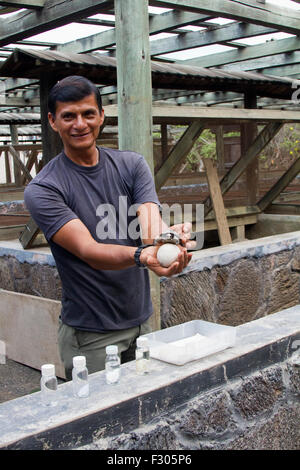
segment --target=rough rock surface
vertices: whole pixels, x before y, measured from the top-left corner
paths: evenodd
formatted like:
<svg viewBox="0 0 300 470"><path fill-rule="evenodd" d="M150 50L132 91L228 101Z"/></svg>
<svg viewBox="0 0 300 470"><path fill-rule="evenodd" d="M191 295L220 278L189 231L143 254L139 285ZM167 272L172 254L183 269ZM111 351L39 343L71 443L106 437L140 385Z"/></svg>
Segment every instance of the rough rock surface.
<svg viewBox="0 0 300 470"><path fill-rule="evenodd" d="M81 447L81 449L138 450L202 450L206 449L219 450L237 449L276 450L300 450L300 370L291 359L283 363L277 364L247 376L230 381L221 389L214 389L199 395L168 415L162 415L148 424L144 425L132 432L114 437L97 440L92 444Z"/></svg>

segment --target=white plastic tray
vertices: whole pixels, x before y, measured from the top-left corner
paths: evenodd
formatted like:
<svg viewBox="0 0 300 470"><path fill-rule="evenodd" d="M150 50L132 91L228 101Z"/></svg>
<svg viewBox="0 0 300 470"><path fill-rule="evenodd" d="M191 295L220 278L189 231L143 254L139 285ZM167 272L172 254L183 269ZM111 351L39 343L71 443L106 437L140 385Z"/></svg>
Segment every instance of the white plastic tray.
<svg viewBox="0 0 300 470"><path fill-rule="evenodd" d="M183 365L191 361L199 359L231 347L235 345L236 333L236 328L213 323L201 320L195 320L161 330L145 335L149 340L150 352L150 357L177 365Z"/></svg>

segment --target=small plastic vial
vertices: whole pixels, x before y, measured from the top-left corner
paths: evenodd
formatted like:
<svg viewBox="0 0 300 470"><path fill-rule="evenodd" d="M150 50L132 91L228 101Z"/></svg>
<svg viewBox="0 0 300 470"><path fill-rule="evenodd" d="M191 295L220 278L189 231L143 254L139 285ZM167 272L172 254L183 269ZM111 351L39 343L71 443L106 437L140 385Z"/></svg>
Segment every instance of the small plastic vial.
<svg viewBox="0 0 300 470"><path fill-rule="evenodd" d="M136 341L136 350L135 354L136 360L136 370L137 374L142 375L148 374L150 370L150 355L148 338L142 337L138 337Z"/></svg>
<svg viewBox="0 0 300 470"><path fill-rule="evenodd" d="M119 382L120 376L120 359L118 355L118 347L115 345L110 345L106 347L106 359L105 363L106 377L106 383L109 384L116 384Z"/></svg>
<svg viewBox="0 0 300 470"><path fill-rule="evenodd" d="M57 393L58 384L57 379L55 375L55 366L52 364L44 364L41 368L42 375L40 380L41 385L42 403L47 406L55 406L58 400Z"/></svg>
<svg viewBox="0 0 300 470"><path fill-rule="evenodd" d="M73 359L72 381L73 383L73 393L75 397L81 398L85 398L89 396L89 387L88 374L88 370L86 366L86 360L85 356L74 356Z"/></svg>

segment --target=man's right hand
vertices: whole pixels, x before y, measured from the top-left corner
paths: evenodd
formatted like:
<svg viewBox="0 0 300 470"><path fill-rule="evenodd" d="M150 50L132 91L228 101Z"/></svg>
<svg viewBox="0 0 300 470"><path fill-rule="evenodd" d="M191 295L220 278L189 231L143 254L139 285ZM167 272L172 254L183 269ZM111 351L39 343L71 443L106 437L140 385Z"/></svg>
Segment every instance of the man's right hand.
<svg viewBox="0 0 300 470"><path fill-rule="evenodd" d="M176 261L173 262L168 268L161 266L157 258L157 252L160 246L153 246L145 248L142 250L140 258L141 263L146 265L148 269L149 269L159 276L169 277L173 275L181 273L183 269L187 266L190 261L192 257L192 254L188 253L186 248L179 245L180 252Z"/></svg>

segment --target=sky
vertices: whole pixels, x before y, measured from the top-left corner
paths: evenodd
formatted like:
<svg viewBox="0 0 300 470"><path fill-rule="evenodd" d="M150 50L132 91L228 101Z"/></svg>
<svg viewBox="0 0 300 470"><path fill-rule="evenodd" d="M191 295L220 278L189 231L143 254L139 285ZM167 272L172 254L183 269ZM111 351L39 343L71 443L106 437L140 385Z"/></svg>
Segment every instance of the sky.
<svg viewBox="0 0 300 470"><path fill-rule="evenodd" d="M73 23L27 38L42 41L60 44L78 39L110 29L108 27L93 25L86 25L78 23ZM230 50L232 48L228 46L218 45L213 45L164 55L166 58L182 60ZM272 34L264 35L260 37L247 38L238 40L238 42L248 45L254 45L272 39L284 39L293 35L282 32ZM282 8L288 8L300 10L300 4L289 0L266 0L266 5L280 6ZM150 40L153 41L158 39L173 36L165 32L158 35L151 36ZM218 18L210 21L222 24L228 24L234 20ZM149 7L150 13L161 13L169 10L168 9ZM89 18L95 18L114 19L113 15L94 15ZM196 26L188 28L192 31L201 30L202 28ZM19 45L10 45L7 47L24 47ZM6 16L2 14L2 19Z"/></svg>

